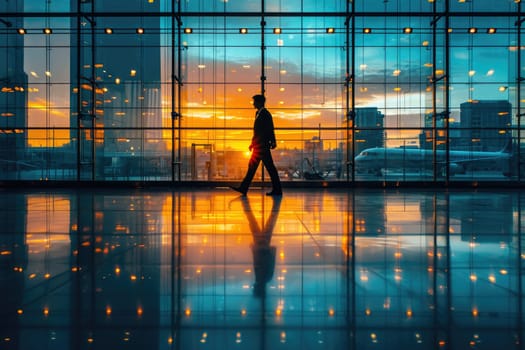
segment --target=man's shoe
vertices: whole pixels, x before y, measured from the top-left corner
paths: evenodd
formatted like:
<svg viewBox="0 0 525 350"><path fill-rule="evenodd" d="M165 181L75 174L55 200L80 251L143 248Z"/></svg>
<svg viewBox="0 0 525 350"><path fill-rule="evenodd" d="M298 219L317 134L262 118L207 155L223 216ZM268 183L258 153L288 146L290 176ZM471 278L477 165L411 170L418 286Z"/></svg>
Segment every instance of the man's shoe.
<svg viewBox="0 0 525 350"><path fill-rule="evenodd" d="M245 191L238 187L230 186L231 189L240 193L241 193L242 196L246 196L246 191Z"/></svg>
<svg viewBox="0 0 525 350"><path fill-rule="evenodd" d="M282 196L282 191L272 191L265 194L268 196Z"/></svg>

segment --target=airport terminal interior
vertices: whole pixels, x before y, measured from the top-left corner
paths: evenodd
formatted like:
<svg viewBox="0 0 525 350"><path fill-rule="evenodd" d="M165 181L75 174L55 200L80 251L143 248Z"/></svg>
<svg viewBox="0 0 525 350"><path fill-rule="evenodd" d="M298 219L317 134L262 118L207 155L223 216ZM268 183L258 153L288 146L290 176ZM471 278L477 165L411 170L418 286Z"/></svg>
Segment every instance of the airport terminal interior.
<svg viewBox="0 0 525 350"><path fill-rule="evenodd" d="M63 349L525 349L522 218L525 195L525 111L524 6L520 0L60 0L4 0L0 7L0 350ZM247 171L258 112L252 96L264 95L277 143L271 153L283 190L282 195L266 195L272 188L269 173L261 164L245 196L236 191Z"/></svg>

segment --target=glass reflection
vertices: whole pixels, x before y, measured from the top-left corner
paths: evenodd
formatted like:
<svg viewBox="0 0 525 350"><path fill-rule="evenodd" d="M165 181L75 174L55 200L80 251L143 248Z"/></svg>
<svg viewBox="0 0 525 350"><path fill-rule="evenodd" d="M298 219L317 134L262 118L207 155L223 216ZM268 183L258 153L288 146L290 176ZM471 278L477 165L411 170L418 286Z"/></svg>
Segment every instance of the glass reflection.
<svg viewBox="0 0 525 350"><path fill-rule="evenodd" d="M508 182L521 181L520 152L521 79L521 2L517 0L493 1L422 0L290 1L274 0L241 2L222 0L191 0L185 1L139 0L42 2L38 0L4 2L0 7L1 50L0 81L0 178L5 180L128 181L234 181L243 177L236 170L250 132L251 109L245 107L254 93L267 93L278 129L279 151L275 158L284 181L294 181L465 181ZM356 155L376 147L387 150L379 165L363 167ZM491 154L477 153L501 150L509 140L515 148L493 165L487 159ZM440 160L444 150L452 152L452 159ZM489 26L485 19L493 12ZM313 177L308 161L316 170Z"/></svg>
<svg viewBox="0 0 525 350"><path fill-rule="evenodd" d="M401 348L519 348L522 340L522 266L523 194L517 191L415 191L331 190L312 192L290 189L283 198L269 198L255 189L247 198L239 198L226 189L190 191L139 191L132 193L112 190L78 191L70 190L33 193L6 191L0 204L3 222L0 235L0 349L33 349L38 347L90 349L199 348L212 346L269 349L292 348L333 349L391 348L392 343Z"/></svg>
<svg viewBox="0 0 525 350"><path fill-rule="evenodd" d="M249 226L253 236L253 242L250 247L252 251L255 280L253 287L253 292L255 296L264 298L266 293L266 285L273 277L275 265L276 253L276 247L271 245L272 233L277 221L278 216L281 203L281 198L272 198L272 207L267 221L260 227L252 211L248 197L241 197L244 213L248 221Z"/></svg>

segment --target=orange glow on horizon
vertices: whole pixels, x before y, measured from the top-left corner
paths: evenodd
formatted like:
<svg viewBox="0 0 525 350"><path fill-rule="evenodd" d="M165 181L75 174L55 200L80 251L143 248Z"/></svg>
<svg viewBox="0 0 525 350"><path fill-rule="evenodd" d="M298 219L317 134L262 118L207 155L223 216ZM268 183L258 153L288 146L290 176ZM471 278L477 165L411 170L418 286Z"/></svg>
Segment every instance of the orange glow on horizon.
<svg viewBox="0 0 525 350"><path fill-rule="evenodd" d="M46 105L45 101L38 101L32 100L28 102L28 127L30 128L27 132L27 143L29 147L62 147L70 142L70 130L66 129L48 129L53 127L64 128L68 128L70 123L68 114L62 109L55 108L51 106ZM32 129L40 127L44 129Z"/></svg>

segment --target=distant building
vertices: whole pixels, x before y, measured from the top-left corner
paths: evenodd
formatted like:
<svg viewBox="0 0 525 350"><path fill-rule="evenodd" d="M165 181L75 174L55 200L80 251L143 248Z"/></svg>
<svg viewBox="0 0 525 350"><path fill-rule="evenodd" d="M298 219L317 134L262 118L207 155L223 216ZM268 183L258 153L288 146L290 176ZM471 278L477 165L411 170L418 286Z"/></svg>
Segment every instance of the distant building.
<svg viewBox="0 0 525 350"><path fill-rule="evenodd" d="M505 147L505 146L511 138L511 114L512 106L507 100L480 100L479 101L465 102L460 105L460 130L461 140L466 144L462 145L472 150L479 151L498 151Z"/></svg>
<svg viewBox="0 0 525 350"><path fill-rule="evenodd" d="M2 109L0 113L0 173L8 173L10 169L21 166L17 163L24 160L27 142L27 134L26 130L27 124L28 78L24 70L24 35L8 35L0 36L0 45L3 49L4 54L0 56L0 105ZM7 13L24 12L24 1L6 1L0 4L0 13ZM13 31L17 28L23 28L23 18L15 17L0 20L0 28L9 28Z"/></svg>
<svg viewBox="0 0 525 350"><path fill-rule="evenodd" d="M444 116L442 113L436 116L435 125L436 131L434 135L434 113L427 113L425 116L424 125L425 127L419 137L420 148L425 149L434 149L434 138L436 139L435 146L438 149L444 149L448 138L449 145L451 149L460 149L462 141L459 127L460 127L459 122L453 121L449 121L448 128L448 136L447 133Z"/></svg>
<svg viewBox="0 0 525 350"><path fill-rule="evenodd" d="M306 162L309 167L315 169L320 170L321 164L325 163L327 155L323 152L324 145L323 140L319 136L315 136L310 140L306 140L304 143L304 153Z"/></svg>
<svg viewBox="0 0 525 350"><path fill-rule="evenodd" d="M364 149L375 147L384 147L385 143L384 122L384 115L375 107L368 107L366 108L357 108L355 111L355 116L354 120L355 124L355 154L359 154Z"/></svg>
<svg viewBox="0 0 525 350"><path fill-rule="evenodd" d="M465 102L460 105L460 122L450 122L448 126L448 136L445 127L445 123L442 115L438 115L435 122L436 132L435 136L437 148L443 148L448 139L450 148L456 150L487 151L498 151L505 147L511 138L511 114L512 106L508 101L504 100L475 100L477 101ZM430 113L425 116L425 128L420 136L420 148L432 149L434 140L433 125L433 114Z"/></svg>

